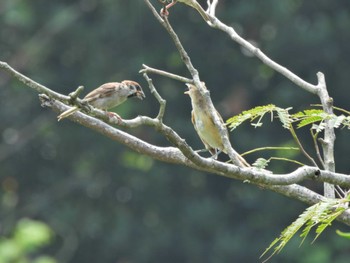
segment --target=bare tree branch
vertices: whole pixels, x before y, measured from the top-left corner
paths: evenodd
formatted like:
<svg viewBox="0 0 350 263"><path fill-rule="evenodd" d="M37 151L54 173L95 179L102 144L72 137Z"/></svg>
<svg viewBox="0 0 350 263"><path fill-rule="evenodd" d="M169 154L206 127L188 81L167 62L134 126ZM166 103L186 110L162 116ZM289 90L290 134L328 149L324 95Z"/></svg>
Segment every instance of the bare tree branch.
<svg viewBox="0 0 350 263"><path fill-rule="evenodd" d="M215 17L216 8L218 3L218 0L207 0L208 10L207 8L207 13L212 16Z"/></svg>
<svg viewBox="0 0 350 263"><path fill-rule="evenodd" d="M258 48L246 40L239 36L233 28L228 26L220 21L217 17L214 18L211 26L224 32L229 35L231 39L253 54L269 67L276 71L280 73L290 80L298 86L311 93L316 94L319 92L319 86L311 84L302 79L298 76L289 70L271 59Z"/></svg>
<svg viewBox="0 0 350 263"><path fill-rule="evenodd" d="M216 110L211 99L210 94L205 85L200 79L198 71L193 65L190 58L187 53L180 40L170 23L166 15L162 18L161 18L149 0L144 0L154 15L158 20L162 26L166 29L173 41L179 53L182 60L193 78L193 82L205 100L204 102L211 112L216 112ZM232 147L226 131L226 127L222 125L218 115L214 114L212 116L214 123L220 132L221 137L227 153L233 163L243 168L246 165L242 162L242 158Z"/></svg>
<svg viewBox="0 0 350 263"><path fill-rule="evenodd" d="M191 149L184 141L176 142L187 155L192 154L196 156L194 163L184 156L180 150L174 147L161 147L152 145L129 134L110 126L104 122L86 115L80 112L69 118L84 126L94 130L136 151L147 155L158 160L170 163L184 165L192 168L211 173L256 184L262 187L309 204L314 204L322 200L322 196L304 187L294 184L305 180L306 179L311 179L319 181L324 181L349 187L350 185L350 177L344 174L332 173L328 171L321 171L314 167L302 167L289 174L273 174L267 171L252 169L243 169L231 164L220 162L210 158L202 158ZM53 100L44 95L40 97L44 106L50 107L54 110L60 112L66 109L65 105L57 100ZM165 126L161 129L161 133L166 133L171 141L177 138L171 131L171 129ZM149 117L139 116L137 119L147 125L156 125ZM350 213L346 212L338 219L344 223L350 225Z"/></svg>
<svg viewBox="0 0 350 263"><path fill-rule="evenodd" d="M334 127L331 125L330 120L326 119L324 124L326 124L324 134L324 138L322 141L322 145L324 161L324 166L326 170L333 172L335 171L334 148L335 136ZM317 95L319 96L322 106L323 110L329 115L333 115L333 99L329 96L324 75L320 72L317 73L318 81L318 91ZM335 189L334 185L331 185L327 183L324 186L324 195L329 198L335 198Z"/></svg>
<svg viewBox="0 0 350 263"><path fill-rule="evenodd" d="M305 81L291 71L272 60L259 49L246 40L239 36L234 29L221 22L217 17L212 16L211 23L207 23L212 27L222 31L229 35L231 39L253 54L258 58L266 65L272 69L280 73L290 80L298 86L307 91L318 96L321 102L324 111L328 114L333 114L333 99L329 95L327 89L324 75L320 72L317 73L318 84L314 85ZM330 121L327 120L324 134L323 147L323 152L325 167L328 170L333 172L335 171L334 148L334 143L335 139L334 128L330 125ZM325 183L324 191L325 197L334 198L335 196L334 186Z"/></svg>
<svg viewBox="0 0 350 263"><path fill-rule="evenodd" d="M22 74L18 72L6 63L7 62L0 61L0 68L4 69L6 71L13 77L17 79L21 82L35 90L39 93L43 93L48 95L53 98L66 102L70 101L70 97L58 93L36 82Z"/></svg>
<svg viewBox="0 0 350 263"><path fill-rule="evenodd" d="M163 70L156 69L148 66L144 64L141 66L144 68L139 71L141 73L151 73L156 74L169 78L182 82L187 83L194 83L192 79L190 79L171 73L167 72Z"/></svg>
<svg viewBox="0 0 350 263"><path fill-rule="evenodd" d="M147 73L159 74L182 82L193 83L206 95L207 103L215 110L209 95L199 77L198 71L193 66L190 59L176 34L172 28L167 18L162 18L148 0L144 0L156 18L167 30L179 52L183 61L193 78L189 79L167 72L151 68L145 65L141 71L152 93L160 104L159 114L154 118L139 116L133 119L120 122L109 117L102 111L93 108L90 114L99 118L93 118L80 111L69 117L73 121L98 132L107 137L126 146L135 151L144 154L161 161L180 165L226 177L248 182L309 204L314 204L322 200L323 196L297 184L306 180L340 185L346 187L350 187L350 175L335 173L334 156L334 131L330 124L327 128L323 142L324 155L328 155L325 159L325 170L321 170L316 167L303 166L288 174L274 174L268 171L254 168L242 168L233 164L225 163L209 158L203 158L196 152L170 127L163 123L163 117L165 113L166 102L157 91ZM238 35L233 28L227 26L214 17L217 0L208 1L209 12L214 19L211 26L227 33L234 40L254 54L268 66L284 75L294 83L307 91L319 96L324 109L328 113L332 113L332 100L328 94L323 74L318 72L318 85L313 85L305 81L284 67L271 60L265 54ZM44 93L39 96L43 106L48 107L57 112L61 112L67 109L70 97L58 93L34 81L15 70L6 63L0 61L0 68L6 71L13 77L39 93ZM147 142L117 128L111 125L127 128L132 128L144 125L152 127L169 141L174 146L157 146ZM346 211L338 219L346 224L350 225L350 212ZM231 150L235 153L227 138L225 144L230 146Z"/></svg>
<svg viewBox="0 0 350 263"><path fill-rule="evenodd" d="M289 174L273 174L268 171L248 168L243 169L231 164L218 161L211 158L204 158L200 156L174 131L169 127L162 123L156 118L155 119L145 116L139 116L130 120L125 120L121 123L113 119L101 120L87 115L82 112L78 112L70 117L70 119L89 128L93 129L121 143L138 152L146 154L156 159L172 163L182 164L190 167L228 177L252 182L260 185L286 185L300 182L307 179L341 185L345 187L350 187L350 177L347 175L319 169L315 167L304 166ZM127 133L113 127L109 124L128 128L132 128L144 125L153 127L179 148L171 147L158 147L143 141ZM14 78L20 80L25 79L25 84L38 92L44 92L47 94L54 94L52 98L47 95L40 95L42 106L49 107L58 113L68 109L67 105L57 99L64 98L63 101L68 97L55 92L23 75L12 69L11 72ZM98 117L105 117L104 111L96 110ZM0 61L0 67L7 63ZM158 100L162 101L160 96ZM183 155L180 150L184 151Z"/></svg>
<svg viewBox="0 0 350 263"><path fill-rule="evenodd" d="M147 74L148 73L143 73L144 78L145 78L148 83L148 85L150 89L151 94L156 98L160 105L159 113L158 114L156 118L161 124L163 121L164 113L165 115L166 100L163 99L158 92L154 86L153 83L152 79L149 78Z"/></svg>

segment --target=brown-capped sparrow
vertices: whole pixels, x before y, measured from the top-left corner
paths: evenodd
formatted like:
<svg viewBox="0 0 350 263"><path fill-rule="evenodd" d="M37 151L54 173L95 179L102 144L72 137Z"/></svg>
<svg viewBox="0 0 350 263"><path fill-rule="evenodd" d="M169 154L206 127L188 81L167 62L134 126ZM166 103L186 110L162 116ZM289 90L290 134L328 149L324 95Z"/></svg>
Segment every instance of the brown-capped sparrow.
<svg viewBox="0 0 350 263"><path fill-rule="evenodd" d="M178 2L181 2L187 5L192 7L198 11L202 17L206 22L210 22L211 20L209 16L202 7L196 0L172 0L172 2L165 6L165 9L166 10L162 9L161 13L167 15L168 15L168 11L167 10Z"/></svg>
<svg viewBox="0 0 350 263"><path fill-rule="evenodd" d="M87 103L91 105L96 108L107 111L107 110L119 105L126 101L127 99L132 97L136 97L142 100L146 97L141 87L137 82L129 80L125 80L120 83L118 82L114 82L106 83L100 86L89 93L83 98L82 102ZM69 116L75 112L81 110L76 106L75 106L62 113L57 117L58 121ZM117 114L113 113L109 113L115 115L120 118Z"/></svg>
<svg viewBox="0 0 350 263"><path fill-rule="evenodd" d="M228 132L223 120L219 112L215 110L211 110L205 100L204 96L198 89L195 85L191 84L186 84L189 90L184 93L189 95L191 99L192 109L192 122L196 131L199 136L205 147L213 156L216 159L218 155L221 151L227 154L220 132L219 128L215 125L214 120L215 119L219 120L221 126L223 127L228 139ZM244 157L239 156L239 160L241 161L244 166L251 166L242 158Z"/></svg>

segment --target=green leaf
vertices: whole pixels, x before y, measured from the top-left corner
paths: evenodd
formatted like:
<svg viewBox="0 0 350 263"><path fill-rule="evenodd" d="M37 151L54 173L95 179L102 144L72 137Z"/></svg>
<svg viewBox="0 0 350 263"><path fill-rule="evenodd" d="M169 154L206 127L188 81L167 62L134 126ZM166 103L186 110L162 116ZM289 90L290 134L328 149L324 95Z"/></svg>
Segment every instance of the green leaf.
<svg viewBox="0 0 350 263"><path fill-rule="evenodd" d="M276 107L275 111L276 109L279 118L282 123L284 128L289 129L292 122L292 119L288 111L288 110L292 108L289 108L285 109Z"/></svg>
<svg viewBox="0 0 350 263"><path fill-rule="evenodd" d="M269 165L267 164L271 161L269 160L267 160L263 158L258 158L253 164L252 163L253 167L255 167L259 169L264 169Z"/></svg>
<svg viewBox="0 0 350 263"><path fill-rule="evenodd" d="M331 214L323 221L322 221L316 229L316 234L317 234L312 242L314 242L323 232L328 226L330 226L333 221L346 210L344 207L339 207L336 211Z"/></svg>
<svg viewBox="0 0 350 263"><path fill-rule="evenodd" d="M324 121L328 115L322 110L316 109L308 109L310 110L305 110L292 115L294 122L299 122L297 126L297 128L301 128L308 125Z"/></svg>
<svg viewBox="0 0 350 263"><path fill-rule="evenodd" d="M245 111L244 111L240 114L232 117L227 120L226 122L228 126L231 130L235 129L244 122L250 120L248 121L252 122L258 118L257 122L251 124L255 127L261 127L263 123L262 122L262 118L266 115L264 114L270 113L271 115L271 120L273 120L273 111L277 112L277 115L280 120L285 128L289 129L290 126L292 122L292 118L288 112L289 108L286 109L280 108L272 104L262 106L258 106L249 110Z"/></svg>
<svg viewBox="0 0 350 263"><path fill-rule="evenodd" d="M338 128L339 128L342 123L343 123L346 118L344 115L340 115L340 116L333 115L331 118L329 123L331 127Z"/></svg>
<svg viewBox="0 0 350 263"><path fill-rule="evenodd" d="M292 115L293 118L298 120L299 119L307 118L311 116L317 116L326 115L326 114L323 110L319 109L307 109L296 113Z"/></svg>
<svg viewBox="0 0 350 263"><path fill-rule="evenodd" d="M308 125L312 124L316 122L320 122L324 120L321 116L310 116L310 117L303 119L298 123L297 128L301 128Z"/></svg>

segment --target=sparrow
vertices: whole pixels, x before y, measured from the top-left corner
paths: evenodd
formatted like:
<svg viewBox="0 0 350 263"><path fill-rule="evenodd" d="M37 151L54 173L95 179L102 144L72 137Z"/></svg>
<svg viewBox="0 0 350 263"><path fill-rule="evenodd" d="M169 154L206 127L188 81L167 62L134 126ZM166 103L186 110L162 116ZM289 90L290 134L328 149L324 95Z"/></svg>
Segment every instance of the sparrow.
<svg viewBox="0 0 350 263"><path fill-rule="evenodd" d="M91 105L96 108L107 111L107 110L119 105L126 101L128 98L135 97L139 98L141 100L145 98L145 95L141 87L137 82L129 80L125 80L120 83L118 82L114 82L106 83L100 86L89 93L82 99L82 103L87 103ZM75 106L62 113L57 117L58 121L69 116L75 112L81 110L76 106ZM118 118L121 118L117 114L109 112L109 114L117 115Z"/></svg>
<svg viewBox="0 0 350 263"><path fill-rule="evenodd" d="M223 120L220 114L217 110L212 111L207 104L203 94L201 93L195 85L186 83L188 90L184 93L190 96L192 107L192 117L191 119L194 127L205 147L212 155L215 160L219 153L223 152L227 154L220 131L218 127L214 122L214 118L220 121L220 126L224 127L224 131L228 139L228 132ZM250 165L244 160L245 159L238 154L238 158L244 166L249 167Z"/></svg>
<svg viewBox="0 0 350 263"><path fill-rule="evenodd" d="M198 11L202 17L206 22L210 22L212 20L202 7L196 0L171 0L173 1L169 4L165 6L165 11L163 8L161 12L163 14L168 15L168 11L167 10L178 2L181 2L189 6L190 6Z"/></svg>

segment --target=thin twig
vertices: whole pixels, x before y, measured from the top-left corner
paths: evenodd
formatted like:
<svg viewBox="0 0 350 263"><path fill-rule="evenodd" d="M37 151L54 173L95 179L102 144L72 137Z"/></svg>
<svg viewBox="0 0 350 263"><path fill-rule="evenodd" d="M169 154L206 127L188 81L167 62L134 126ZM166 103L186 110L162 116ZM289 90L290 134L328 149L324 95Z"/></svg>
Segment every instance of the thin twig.
<svg viewBox="0 0 350 263"><path fill-rule="evenodd" d="M156 118L161 124L163 121L163 119L165 111L166 104L166 100L163 99L158 92L154 86L153 83L152 79L148 77L147 73L143 73L143 77L145 78L148 83L151 94L156 98L160 105L159 112Z"/></svg>
<svg viewBox="0 0 350 263"><path fill-rule="evenodd" d="M183 62L192 76L194 84L202 95L205 100L206 105L208 106L211 112L217 112L211 100L209 92L205 86L204 82L200 80L198 71L193 65L190 58L187 53L180 40L178 36L172 27L167 17L165 15L162 20L156 11L152 4L148 0L144 0L158 20L163 27L165 28L172 39L178 51ZM219 131L222 138L225 149L230 158L235 165L242 167L246 166L243 161L243 158L233 149L229 140L226 128L222 126L219 118L216 114L212 114L213 120Z"/></svg>
<svg viewBox="0 0 350 263"><path fill-rule="evenodd" d="M269 150L299 150L299 148L295 147L259 147L261 148L256 148L249 151L247 151L241 154L241 156L243 156L251 154L255 152Z"/></svg>
<svg viewBox="0 0 350 263"><path fill-rule="evenodd" d="M269 160L276 160L289 162L297 164L300 166L305 166L305 164L298 161L287 158L281 157L270 157Z"/></svg>
<svg viewBox="0 0 350 263"><path fill-rule="evenodd" d="M269 67L280 73L290 80L298 86L311 93L316 94L320 91L318 85L314 85L305 81L285 67L277 63L271 59L258 48L240 36L238 34L232 27L228 26L222 22L215 16L212 22L211 27L218 29L228 34L231 39L253 54L265 64Z"/></svg>
<svg viewBox="0 0 350 263"><path fill-rule="evenodd" d="M170 73L166 71L153 68L148 66L144 64L142 65L143 69L140 70L139 73L151 73L156 74L169 78L182 82L186 83L190 83L193 84L193 80L188 78L184 77L171 73Z"/></svg>
<svg viewBox="0 0 350 263"><path fill-rule="evenodd" d="M333 106L333 109L344 113L348 115L350 115L350 111L344 109L339 107ZM318 107L322 107L322 105L320 104L310 104L310 106Z"/></svg>
<svg viewBox="0 0 350 263"><path fill-rule="evenodd" d="M71 99L71 101L75 101L83 90L84 90L84 86L79 86L76 90L70 93L69 96Z"/></svg>
<svg viewBox="0 0 350 263"><path fill-rule="evenodd" d="M313 130L314 129L310 129L311 136L313 140L314 145L317 156L318 159L321 164L323 169L324 169L325 165L324 166L324 162L321 155L317 139L318 135L318 132L314 133Z"/></svg>
<svg viewBox="0 0 350 263"><path fill-rule="evenodd" d="M316 167L318 167L317 163L315 161L306 151L302 145L299 139L296 134L294 129L292 125L291 124L289 130L293 138L297 144L300 150L309 161Z"/></svg>
<svg viewBox="0 0 350 263"><path fill-rule="evenodd" d="M172 27L167 17L164 17L164 23L162 23L165 28L168 32L174 43L179 53L182 60L193 78L194 83L198 88L202 88L202 85L200 80L198 71L196 69L193 65L190 58L187 53L180 40L176 33Z"/></svg>
<svg viewBox="0 0 350 263"><path fill-rule="evenodd" d="M4 69L6 71L16 79L23 83L27 86L35 90L39 93L43 93L53 98L58 99L62 101L68 102L71 98L68 96L63 95L52 90L48 88L43 85L38 83L24 75L14 69L9 65L6 62L0 61L0 68Z"/></svg>
<svg viewBox="0 0 350 263"><path fill-rule="evenodd" d="M216 8L218 3L218 0L207 0L208 10L207 8L207 13L212 16L215 17Z"/></svg>
<svg viewBox="0 0 350 263"><path fill-rule="evenodd" d="M264 54L261 50L239 36L233 28L228 26L215 17L213 17L212 22L210 26L221 30L229 35L232 40L236 42L249 51L258 58L265 64L271 68L285 76L298 86L307 91L318 96L320 98L324 111L328 114L333 114L332 105L333 107L333 100L329 95L327 89L325 79L323 73L319 72L317 74L318 82L317 86L307 82L286 68L277 63ZM324 136L323 153L325 166L326 170L335 171L334 150L334 140L335 142L334 127L330 126L330 121L326 119L326 124ZM325 197L334 198L334 187L325 183Z"/></svg>

